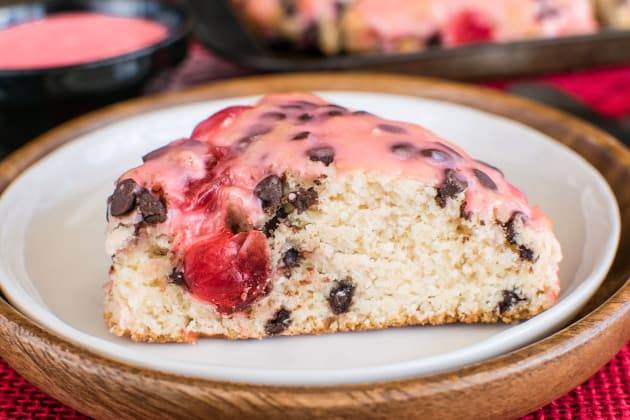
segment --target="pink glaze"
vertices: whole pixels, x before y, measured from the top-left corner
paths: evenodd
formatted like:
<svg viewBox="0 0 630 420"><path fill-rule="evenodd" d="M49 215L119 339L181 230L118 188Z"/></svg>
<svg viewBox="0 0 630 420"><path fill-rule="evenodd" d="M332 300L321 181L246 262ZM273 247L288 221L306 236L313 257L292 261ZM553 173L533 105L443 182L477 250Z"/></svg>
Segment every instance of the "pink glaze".
<svg viewBox="0 0 630 420"><path fill-rule="evenodd" d="M166 37L168 30L164 25L144 19L119 17L87 12L72 12L58 14L38 20L16 25L0 31L0 69L33 69L55 67L86 63L106 59L133 52L158 42Z"/></svg>
<svg viewBox="0 0 630 420"><path fill-rule="evenodd" d="M485 219L507 220L513 212L519 211L527 216L527 223L535 228L546 228L550 224L542 212L529 206L523 193L507 182L499 172L473 159L459 147L446 142L424 128L412 124L384 120L369 114L356 114L347 109L330 105L318 97L303 93L267 95L253 107L232 107L218 113L201 123L195 130L191 140L179 140L147 156L147 163L124 174L120 179L132 178L142 186L162 193L167 203L168 217L165 226L175 238L175 246L183 252L195 243L225 230L228 212L237 213L253 225L259 225L264 215L260 201L253 193L255 186L270 173L280 176L287 171L312 180L328 171L322 162L310 160L307 156L308 149L324 145L332 147L335 153L332 165L340 176L354 170L367 170L390 174L401 174L437 186L443 182L446 168L454 169L469 183L465 193L466 211L478 214ZM393 153L392 145L406 143L419 150L438 149L449 157L444 161L420 155L408 156L404 153ZM496 191L483 186L472 169L482 170L496 185ZM310 133L307 138L297 141L290 139L304 130ZM395 126L395 130L379 128L383 123ZM300 121L302 115L313 116L309 121Z"/></svg>

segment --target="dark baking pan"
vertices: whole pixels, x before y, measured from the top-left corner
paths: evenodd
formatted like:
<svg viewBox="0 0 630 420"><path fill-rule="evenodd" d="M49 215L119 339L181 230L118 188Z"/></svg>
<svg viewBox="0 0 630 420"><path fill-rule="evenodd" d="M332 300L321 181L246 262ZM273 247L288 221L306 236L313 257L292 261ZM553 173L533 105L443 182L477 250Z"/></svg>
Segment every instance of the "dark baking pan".
<svg viewBox="0 0 630 420"><path fill-rule="evenodd" d="M303 71L326 70L377 70L428 75L451 79L472 80L565 71L581 68L630 62L630 31L604 30L594 35L553 39L530 40L521 42L485 44L445 49L433 48L419 53L393 54L345 55L328 57L314 54L281 52L266 48L245 31L225 0L188 0L197 18L197 34L209 48L230 60L251 68L264 71Z"/></svg>

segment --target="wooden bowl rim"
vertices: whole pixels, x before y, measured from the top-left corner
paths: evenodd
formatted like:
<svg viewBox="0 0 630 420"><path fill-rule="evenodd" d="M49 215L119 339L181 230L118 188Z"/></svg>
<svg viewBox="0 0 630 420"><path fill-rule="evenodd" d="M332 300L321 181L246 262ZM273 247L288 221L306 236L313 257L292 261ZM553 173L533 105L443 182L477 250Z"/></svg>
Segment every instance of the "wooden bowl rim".
<svg viewBox="0 0 630 420"><path fill-rule="evenodd" d="M630 337L630 277L626 277L622 286L602 304L582 318L550 336L514 351L450 372L394 381L330 386L273 386L230 382L190 377L138 367L104 357L75 345L45 330L19 312L4 300L0 299L0 329L21 341L26 340L48 349L51 354L64 355L80 362L79 370L107 369L116 372L121 381L127 377L140 375L146 380L182 385L227 390L246 394L263 389L285 394L294 400L292 404L306 404L304 398L311 397L318 401L337 397L341 398L343 394L375 388L402 391L398 398L405 400L463 390L472 385L478 386L511 375L524 375L529 370L561 357L595 339L614 323L621 333L615 348L606 347L596 364L603 365ZM391 75L378 73L353 72L349 73L306 73L287 75L256 76L222 81L176 93L168 93L121 103L76 119L45 134L15 152L0 163L0 193L4 190L21 172L63 144L83 134L127 117L176 105L221 98L255 95L273 91L298 90L336 90L377 92L445 100L465 105L472 106L467 100L477 97L486 98L482 106L475 106L483 111L501 115L501 108L520 109L524 115L537 115L574 127L571 131L585 133L601 148L610 151L624 167L630 168L630 152L614 138L582 121L556 110L528 101L485 88L412 76ZM68 403L69 398L32 377L25 365L16 362L19 371L49 392ZM567 386L573 387L582 382L586 377L568 378ZM14 359L2 344L0 354L10 362ZM533 128L545 132L542 124ZM0 336L0 343L5 344L5 338Z"/></svg>

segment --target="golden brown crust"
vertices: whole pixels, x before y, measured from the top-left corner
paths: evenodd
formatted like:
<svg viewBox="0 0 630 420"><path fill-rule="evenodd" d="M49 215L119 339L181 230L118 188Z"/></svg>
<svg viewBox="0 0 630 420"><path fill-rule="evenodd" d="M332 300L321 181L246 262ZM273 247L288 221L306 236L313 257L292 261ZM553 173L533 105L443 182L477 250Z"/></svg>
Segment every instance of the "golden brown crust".
<svg viewBox="0 0 630 420"><path fill-rule="evenodd" d="M497 312L486 312L466 313L454 315L450 314L444 314L423 319L412 316L393 318L382 323L375 322L371 319L366 319L360 322L343 321L344 315L337 318L330 318L320 323L314 328L291 328L278 335L283 336L312 335L319 335L340 332L366 331L390 328L429 325L441 325L457 323L471 324L476 323L503 323L508 324L529 319L547 309L543 306L536 308L516 308L501 314ZM267 336L254 337L228 333L224 334L206 334L199 332L182 331L178 334L156 335L150 333L133 331L119 326L110 312L106 312L104 316L107 325L111 333L123 337L128 337L137 342L160 343L195 343L199 337L208 338L219 338L235 340L250 339L261 339Z"/></svg>

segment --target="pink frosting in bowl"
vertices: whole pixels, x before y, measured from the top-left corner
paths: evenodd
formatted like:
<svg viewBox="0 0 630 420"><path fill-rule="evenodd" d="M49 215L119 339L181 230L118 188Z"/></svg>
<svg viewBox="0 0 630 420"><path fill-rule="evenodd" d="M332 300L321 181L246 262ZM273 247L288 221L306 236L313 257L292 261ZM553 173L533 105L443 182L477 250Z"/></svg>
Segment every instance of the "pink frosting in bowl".
<svg viewBox="0 0 630 420"><path fill-rule="evenodd" d="M123 17L90 12L68 12L53 15L40 19L22 23L0 30L0 70L37 69L82 64L106 59L130 53L154 44L164 39L168 33L168 28L161 24L147 19Z"/></svg>

